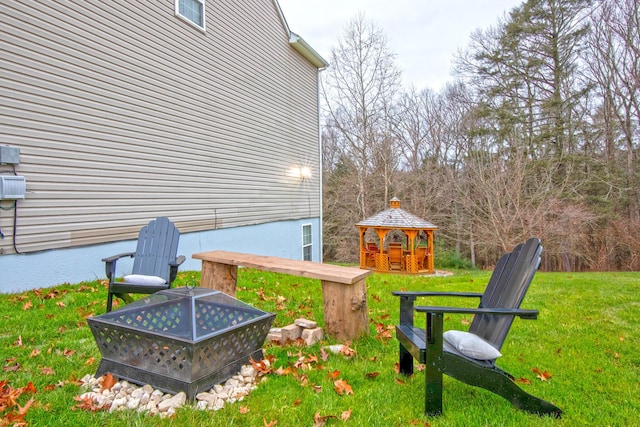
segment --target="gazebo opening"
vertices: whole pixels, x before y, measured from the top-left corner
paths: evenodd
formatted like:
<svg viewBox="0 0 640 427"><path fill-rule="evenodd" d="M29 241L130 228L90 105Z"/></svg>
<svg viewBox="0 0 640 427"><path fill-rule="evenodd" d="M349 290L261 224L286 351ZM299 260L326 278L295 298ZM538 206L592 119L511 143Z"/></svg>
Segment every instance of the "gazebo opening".
<svg viewBox="0 0 640 427"><path fill-rule="evenodd" d="M433 233L438 227L405 211L400 208L400 201L394 197L390 202L390 208L383 211L358 223L360 240L360 268L374 270L382 272L427 273L434 273L434 258Z"/></svg>

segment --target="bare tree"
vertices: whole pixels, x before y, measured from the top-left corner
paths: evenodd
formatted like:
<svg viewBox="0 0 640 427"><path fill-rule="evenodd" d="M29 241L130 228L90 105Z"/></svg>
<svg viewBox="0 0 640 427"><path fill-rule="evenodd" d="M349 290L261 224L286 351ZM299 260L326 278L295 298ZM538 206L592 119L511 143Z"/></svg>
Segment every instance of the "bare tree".
<svg viewBox="0 0 640 427"><path fill-rule="evenodd" d="M370 214L366 197L371 185L379 184L383 186L387 198L390 177L397 164L392 145L393 141L389 136L389 116L393 102L400 85L400 73L394 63L395 55L388 49L386 35L374 24L365 19L364 14L360 13L347 25L343 36L338 42L338 47L332 50L330 60L332 65L324 75L322 88L328 115L339 136L338 141L342 151L357 169L355 176L357 180L356 199L361 219ZM375 169L384 175L371 179Z"/></svg>

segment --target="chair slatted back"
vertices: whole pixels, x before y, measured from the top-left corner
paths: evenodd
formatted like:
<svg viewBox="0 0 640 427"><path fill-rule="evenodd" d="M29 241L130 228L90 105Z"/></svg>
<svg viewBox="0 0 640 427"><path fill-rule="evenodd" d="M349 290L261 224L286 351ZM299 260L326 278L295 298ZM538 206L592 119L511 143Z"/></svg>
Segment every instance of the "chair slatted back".
<svg viewBox="0 0 640 427"><path fill-rule="evenodd" d="M389 262L392 263L400 263L402 262L403 250L401 246L397 245L390 245L388 249Z"/></svg>
<svg viewBox="0 0 640 427"><path fill-rule="evenodd" d="M179 239L179 232L173 223L167 217L160 217L151 221L140 230L132 272L132 274L138 274L156 276L164 278L168 284L170 277L170 270L169 263L175 261L177 254Z"/></svg>
<svg viewBox="0 0 640 427"><path fill-rule="evenodd" d="M542 249L540 239L532 238L523 244L519 245L511 252L504 255L497 264L480 303L480 308L519 308L537 269L540 263L540 256ZM514 316L498 315L475 315L468 331L483 338L497 348L501 348L512 324Z"/></svg>

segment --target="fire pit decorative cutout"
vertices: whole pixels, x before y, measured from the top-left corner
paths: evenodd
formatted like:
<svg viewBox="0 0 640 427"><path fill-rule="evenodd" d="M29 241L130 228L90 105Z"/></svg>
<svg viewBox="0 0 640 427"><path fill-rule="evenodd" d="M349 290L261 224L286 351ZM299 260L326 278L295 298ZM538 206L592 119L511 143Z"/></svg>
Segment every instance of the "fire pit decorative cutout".
<svg viewBox="0 0 640 427"><path fill-rule="evenodd" d="M96 376L101 376L108 372L121 379L140 384L149 384L166 392L173 393L184 391L190 399L201 391L209 389L236 374L252 358L257 361L263 358L262 347L276 314L262 311L221 292L202 288L177 288L161 291L127 305L120 309L87 319L102 356Z"/></svg>

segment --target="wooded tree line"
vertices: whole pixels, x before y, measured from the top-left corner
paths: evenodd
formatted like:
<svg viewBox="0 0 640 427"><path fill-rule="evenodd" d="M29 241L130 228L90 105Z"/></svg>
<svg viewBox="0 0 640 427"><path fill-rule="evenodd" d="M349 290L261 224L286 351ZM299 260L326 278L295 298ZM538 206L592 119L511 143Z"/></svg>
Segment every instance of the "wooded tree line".
<svg viewBox="0 0 640 427"><path fill-rule="evenodd" d="M474 32L468 46L455 60L456 79L441 90L403 88L393 52L388 49L386 34L360 14L349 23L330 55L331 66L322 74L323 110L323 140L324 256L326 260L355 262L358 258L357 222L387 208L391 197L399 197L403 209L437 225L436 247L457 252L480 267L493 265L501 254L532 235L541 238L545 249L542 269L560 271L601 270L640 270L640 173L638 166L640 135L640 3L636 0L528 0L491 28Z"/></svg>

